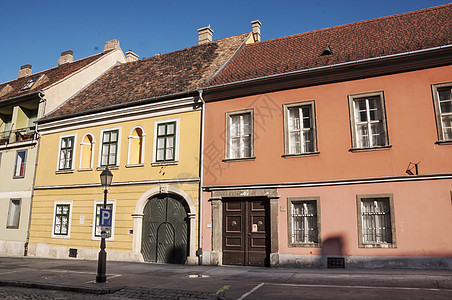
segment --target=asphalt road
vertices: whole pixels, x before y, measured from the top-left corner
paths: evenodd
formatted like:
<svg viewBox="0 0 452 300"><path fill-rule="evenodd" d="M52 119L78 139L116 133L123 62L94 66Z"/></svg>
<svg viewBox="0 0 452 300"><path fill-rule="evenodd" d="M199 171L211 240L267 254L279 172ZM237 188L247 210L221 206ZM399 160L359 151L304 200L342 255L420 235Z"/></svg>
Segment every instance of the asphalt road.
<svg viewBox="0 0 452 300"><path fill-rule="evenodd" d="M8 257L0 257L0 299L184 299L452 299L452 272L448 270L380 270L334 269L300 269L198 266L119 262L107 262L107 283L95 283L97 262L73 259L62 260L25 257L14 258Z"/></svg>

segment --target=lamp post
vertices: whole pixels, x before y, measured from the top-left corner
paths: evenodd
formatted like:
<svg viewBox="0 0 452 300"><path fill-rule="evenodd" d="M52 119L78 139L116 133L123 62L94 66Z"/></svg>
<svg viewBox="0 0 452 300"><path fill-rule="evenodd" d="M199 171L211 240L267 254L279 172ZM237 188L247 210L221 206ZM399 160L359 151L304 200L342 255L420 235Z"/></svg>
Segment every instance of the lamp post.
<svg viewBox="0 0 452 300"><path fill-rule="evenodd" d="M105 233L106 233L103 229L101 232L101 238L100 251L98 257L98 268L97 272L96 281L98 283L106 282L106 253L105 249L106 245L105 238ZM113 176L107 165L100 175L101 184L104 189L104 203L103 208L106 209L107 205L107 198L108 188L111 184Z"/></svg>

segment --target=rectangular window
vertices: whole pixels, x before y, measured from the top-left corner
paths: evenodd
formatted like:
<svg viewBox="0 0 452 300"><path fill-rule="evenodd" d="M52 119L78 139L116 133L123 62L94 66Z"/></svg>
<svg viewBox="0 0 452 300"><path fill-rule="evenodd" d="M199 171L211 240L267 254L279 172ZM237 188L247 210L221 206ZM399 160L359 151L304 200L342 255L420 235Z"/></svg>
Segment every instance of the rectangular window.
<svg viewBox="0 0 452 300"><path fill-rule="evenodd" d="M290 246L295 246L320 247L320 226L318 214L319 210L319 203L320 201L318 197L303 197L301 198L288 198L288 206L289 210L288 214L289 222L289 242Z"/></svg>
<svg viewBox="0 0 452 300"><path fill-rule="evenodd" d="M227 139L226 144L226 159L233 159L252 158L254 155L253 142L254 138L253 117L253 110L247 110L249 111L234 112L226 114L227 122L226 126L227 130L226 139Z"/></svg>
<svg viewBox="0 0 452 300"><path fill-rule="evenodd" d="M59 155L59 170L68 170L73 168L74 143L74 136L68 136L70 137L65 137L61 138L60 152Z"/></svg>
<svg viewBox="0 0 452 300"><path fill-rule="evenodd" d="M116 166L117 164L118 141L119 139L119 130L113 130L109 131L105 131L103 132L102 143L101 166Z"/></svg>
<svg viewBox="0 0 452 300"><path fill-rule="evenodd" d="M7 223L7 228L13 229L17 229L19 226L20 211L21 205L21 200L19 199L12 199L10 200L9 209Z"/></svg>
<svg viewBox="0 0 452 300"><path fill-rule="evenodd" d="M315 111L314 101L308 101L304 102L284 105L284 120L285 142L285 155L296 155L316 152L317 150Z"/></svg>
<svg viewBox="0 0 452 300"><path fill-rule="evenodd" d="M359 220L359 247L395 247L395 235L393 210L392 195L365 195L363 196L358 196L358 203L357 201Z"/></svg>
<svg viewBox="0 0 452 300"><path fill-rule="evenodd" d="M176 122L158 123L157 126L157 134L156 141L157 139L156 148L156 161L158 162L171 161L175 161L176 132Z"/></svg>
<svg viewBox="0 0 452 300"><path fill-rule="evenodd" d="M70 220L70 215L71 205L69 204L56 204L55 207L53 233L54 236L68 236L69 232Z"/></svg>
<svg viewBox="0 0 452 300"><path fill-rule="evenodd" d="M358 149L373 148L389 146L389 143L387 131L386 116L383 96L383 92L376 92L367 94L355 95L349 96L350 117L352 129L353 148Z"/></svg>
<svg viewBox="0 0 452 300"><path fill-rule="evenodd" d="M104 206L103 203L96 203L95 206L95 226L94 237L96 237L100 238L101 236L101 226L99 225L100 223L100 211L101 207L103 210ZM113 208L113 204L108 202L106 208L112 210L112 214L114 215ZM112 236L111 231L111 230L112 227L107 230L107 238L109 238Z"/></svg>
<svg viewBox="0 0 452 300"><path fill-rule="evenodd" d="M14 178L22 178L25 176L26 156L26 150L21 150L23 151L17 151L16 154L16 160L14 172Z"/></svg>
<svg viewBox="0 0 452 300"><path fill-rule="evenodd" d="M452 83L446 83L432 86L436 118L439 142L452 142Z"/></svg>

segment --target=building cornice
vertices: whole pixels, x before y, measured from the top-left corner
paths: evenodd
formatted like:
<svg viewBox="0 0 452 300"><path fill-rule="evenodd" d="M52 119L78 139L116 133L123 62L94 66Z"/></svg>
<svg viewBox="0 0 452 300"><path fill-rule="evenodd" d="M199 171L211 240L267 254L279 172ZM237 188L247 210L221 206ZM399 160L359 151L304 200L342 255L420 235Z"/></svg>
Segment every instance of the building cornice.
<svg viewBox="0 0 452 300"><path fill-rule="evenodd" d="M361 178L353 179L346 179L322 181L299 182L277 183L257 184L235 185L204 186L203 190L208 191L235 190L240 189L260 189L283 188L299 188L314 187L337 186L365 184L383 183L408 182L438 180L447 180L452 179L452 173L444 173L440 174L419 175L411 176L402 176L380 177Z"/></svg>
<svg viewBox="0 0 452 300"><path fill-rule="evenodd" d="M108 110L77 115L70 118L55 119L51 122L42 121L38 121L38 132L42 135L90 127L99 126L115 123L133 120L153 117L192 111L200 109L196 104L197 99L194 97L185 97L183 98L155 102L133 106L112 108Z"/></svg>

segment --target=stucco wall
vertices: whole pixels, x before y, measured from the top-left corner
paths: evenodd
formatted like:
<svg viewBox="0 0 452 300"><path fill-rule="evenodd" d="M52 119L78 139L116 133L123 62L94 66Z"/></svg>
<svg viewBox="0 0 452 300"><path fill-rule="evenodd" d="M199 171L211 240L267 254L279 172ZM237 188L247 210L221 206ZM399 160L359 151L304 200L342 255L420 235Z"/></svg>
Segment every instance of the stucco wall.
<svg viewBox="0 0 452 300"><path fill-rule="evenodd" d="M204 186L296 182L404 175L409 162L420 162L420 174L430 174L451 172L452 164L451 145L436 145L437 135L431 85L433 84L452 81L452 67L448 66L346 82L288 90L215 102L207 103L206 125L205 137ZM379 151L350 152L351 142L348 95L376 91L384 91L389 141L393 148ZM318 145L319 154L312 156L284 158L284 136L282 112L282 104L299 102L306 100L315 100L316 110ZM232 162L223 162L225 155L225 112L254 108L254 138L255 160Z"/></svg>

